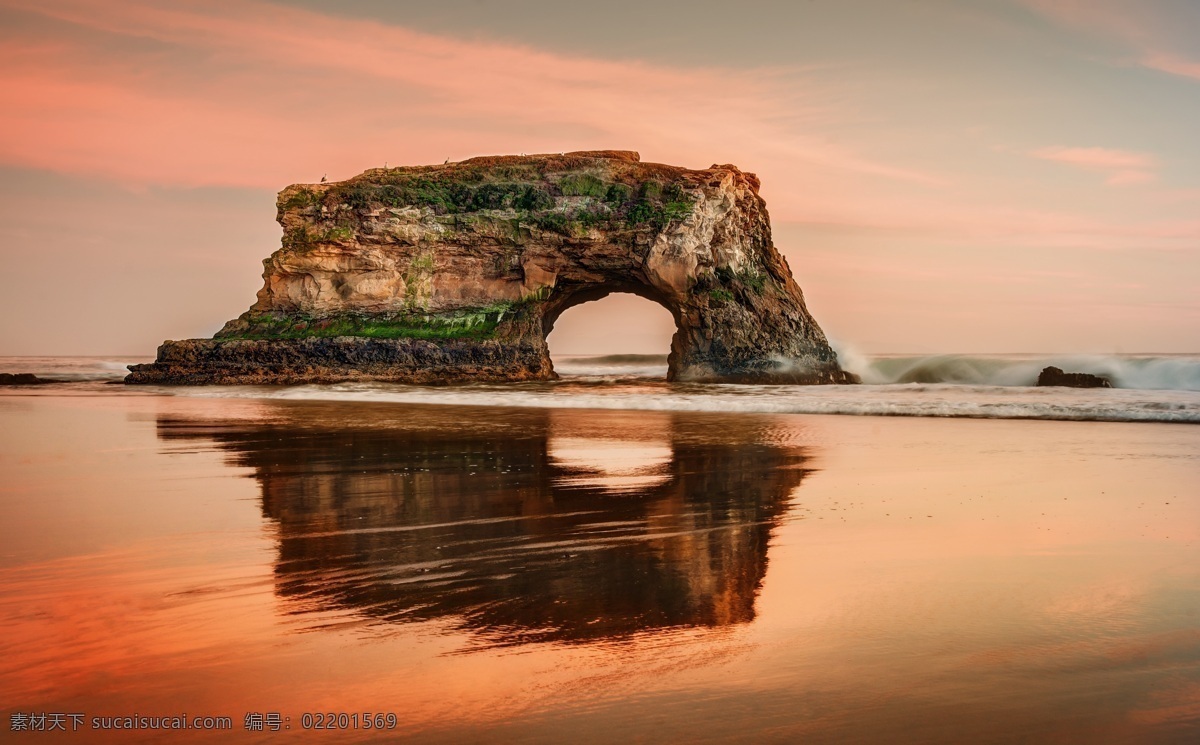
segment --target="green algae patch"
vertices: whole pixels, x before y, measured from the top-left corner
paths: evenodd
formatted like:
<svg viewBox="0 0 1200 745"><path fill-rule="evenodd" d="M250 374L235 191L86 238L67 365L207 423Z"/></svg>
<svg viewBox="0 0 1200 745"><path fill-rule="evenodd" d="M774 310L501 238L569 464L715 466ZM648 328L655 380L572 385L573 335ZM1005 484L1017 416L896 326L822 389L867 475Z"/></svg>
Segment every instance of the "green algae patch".
<svg viewBox="0 0 1200 745"><path fill-rule="evenodd" d="M412 339L435 340L465 339L482 340L493 338L501 321L512 315L512 305L500 304L484 308L441 315L429 314L366 315L350 314L321 318L269 314L253 318L245 318L243 326L239 330L219 335L223 339L296 339L341 337L345 336L386 339Z"/></svg>

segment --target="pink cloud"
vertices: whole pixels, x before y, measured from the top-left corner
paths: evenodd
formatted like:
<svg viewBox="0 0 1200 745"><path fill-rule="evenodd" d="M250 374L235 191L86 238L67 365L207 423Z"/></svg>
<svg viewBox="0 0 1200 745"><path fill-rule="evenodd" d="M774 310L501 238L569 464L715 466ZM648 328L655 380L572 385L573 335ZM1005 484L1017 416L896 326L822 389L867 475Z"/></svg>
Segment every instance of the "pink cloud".
<svg viewBox="0 0 1200 745"><path fill-rule="evenodd" d="M1144 66L1179 76L1200 80L1200 62L1182 59L1170 55L1159 53L1150 53L1140 61Z"/></svg>
<svg viewBox="0 0 1200 745"><path fill-rule="evenodd" d="M704 167L713 159L784 163L817 179L824 173L848 173L928 185L939 183L935 175L877 160L813 134L837 115L834 98L800 69L685 68L558 55L514 45L440 37L368 21L336 18L262 2L157 5L137 0L66 0L49 7L26 0L0 0L0 6L54 19L46 38L9 38L0 54L0 94L8 104L0 114L0 162L74 173L89 173L139 183L244 185L277 188L288 180L312 180L324 172L339 179L384 161L418 163L495 152L633 147ZM98 35L155 40L168 50L157 55L96 49L65 30L74 25ZM170 59L178 50L208 57L207 78Z"/></svg>
<svg viewBox="0 0 1200 745"><path fill-rule="evenodd" d="M1133 224L1135 217L1075 215L1069 197L1059 211L1022 203L1018 195L991 196L986 179L953 181L940 173L874 157L882 138L848 137L843 123L863 116L843 103L848 98L826 69L680 67L556 54L513 44L442 37L375 22L333 17L264 2L156 4L142 0L62 0L49 6L29 0L0 0L0 8L26 13L37 22L19 36L0 34L0 162L26 167L99 176L133 185L238 186L275 190L291 182L346 178L372 166L436 162L498 152L539 152L606 147L639 149L645 158L702 167L714 162L733 162L764 176L764 194L777 221L824 222L951 235L971 241L1069 246L1181 248L1195 245L1192 235L1161 235L1161 221ZM1043 148L1036 156L1097 172L1113 186L1147 181L1157 166L1149 155L1097 148Z"/></svg>
<svg viewBox="0 0 1200 745"><path fill-rule="evenodd" d="M1109 185L1127 185L1144 183L1154 180L1156 170L1158 166L1156 159L1149 154L1122 150L1096 147L1065 147L1057 146L1038 149L1029 153L1034 157L1100 173L1106 176L1105 183Z"/></svg>

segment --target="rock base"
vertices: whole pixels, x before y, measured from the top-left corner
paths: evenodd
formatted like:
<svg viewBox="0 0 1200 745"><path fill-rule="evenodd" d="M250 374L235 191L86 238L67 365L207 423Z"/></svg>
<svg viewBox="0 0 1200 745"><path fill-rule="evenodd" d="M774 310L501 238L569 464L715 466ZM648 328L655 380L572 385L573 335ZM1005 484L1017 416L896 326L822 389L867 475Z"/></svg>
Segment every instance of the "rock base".
<svg viewBox="0 0 1200 745"><path fill-rule="evenodd" d="M289 340L225 340L197 339L165 342L159 349L155 363L132 365L124 382L132 384L238 385L323 383L377 381L424 384L448 382L491 382L551 379L555 377L549 358L531 344L472 340L430 341L411 339L376 339L353 337L336 337Z"/></svg>

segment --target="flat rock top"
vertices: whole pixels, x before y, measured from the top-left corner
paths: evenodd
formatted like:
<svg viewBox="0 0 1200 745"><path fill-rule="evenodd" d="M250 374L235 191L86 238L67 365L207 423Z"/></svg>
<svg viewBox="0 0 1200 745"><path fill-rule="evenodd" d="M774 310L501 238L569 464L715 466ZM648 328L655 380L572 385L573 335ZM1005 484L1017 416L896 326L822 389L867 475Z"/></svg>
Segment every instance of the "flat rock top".
<svg viewBox="0 0 1200 745"><path fill-rule="evenodd" d="M556 159L602 159L623 161L633 163L641 163L640 154L635 151L613 150L592 150L590 151L577 151L555 154L548 154L489 156L480 156L458 162L458 164L487 166L517 163L534 163Z"/></svg>
<svg viewBox="0 0 1200 745"><path fill-rule="evenodd" d="M755 174L742 171L735 166L714 164L707 169L699 170L664 164L642 162L637 151L598 150L550 154L487 156L435 165L374 168L342 181L313 184L294 184L280 192L278 204L281 208L298 206L297 197L311 192L355 202L355 189L390 187L394 189L449 188L458 185L473 187L489 184L527 184L548 187L551 192L574 196L602 196L591 191L597 184L589 183L591 179L638 189L651 182L661 185L674 184L684 187L697 187L731 177L758 193L760 182ZM413 203L421 203L422 193L408 194Z"/></svg>

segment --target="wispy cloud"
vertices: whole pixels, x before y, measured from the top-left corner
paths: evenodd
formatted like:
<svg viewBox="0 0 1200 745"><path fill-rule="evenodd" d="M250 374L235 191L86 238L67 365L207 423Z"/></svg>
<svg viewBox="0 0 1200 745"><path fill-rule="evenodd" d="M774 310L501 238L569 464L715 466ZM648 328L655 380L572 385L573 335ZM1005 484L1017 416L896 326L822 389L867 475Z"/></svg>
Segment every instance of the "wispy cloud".
<svg viewBox="0 0 1200 745"><path fill-rule="evenodd" d="M1083 30L1116 41L1132 50L1129 62L1150 69L1200 81L1200 59L1194 57L1194 47L1188 52L1195 37L1194 28L1179 22L1178 13L1165 12L1162 4L1151 2L1130 3L1111 0L1019 0L1026 6L1068 28ZM1185 4L1182 8L1186 13L1189 9Z"/></svg>
<svg viewBox="0 0 1200 745"><path fill-rule="evenodd" d="M0 163L110 179L133 185L242 186L274 190L290 182L345 178L376 165L426 163L498 152L540 152L605 147L636 148L649 158L699 167L728 161L766 175L764 191L775 219L955 234L966 240L1112 248L1194 245L1191 232L1160 234L1163 221L1138 216L1086 215L1068 195L1059 205L1029 204L966 167L955 177L884 156L887 118L876 133L851 134L845 123L862 119L827 68L760 68L684 67L553 53L515 44L433 35L374 21L336 17L262 1L161 4L144 0L0 0L0 7L24 16L21 30L0 31ZM1110 185L1132 184L1154 179L1157 166L1151 156L1118 150L1062 147L1034 151L1037 157L1095 171ZM944 164L941 146L929 148L923 162Z"/></svg>
<svg viewBox="0 0 1200 745"><path fill-rule="evenodd" d="M141 183L277 186L283 181L324 172L343 177L390 157L395 162L435 162L487 152L592 149L603 143L652 151L689 163L722 155L762 162L782 160L799 171L846 172L911 183L937 184L937 176L870 157L818 134L838 117L835 99L801 69L674 68L638 62L566 56L514 45L435 36L371 21L340 18L262 2L157 4L138 0L66 0L49 5L22 0L0 0L0 6L39 18L37 35L0 37L0 95L7 104L0 113L0 162L73 173L85 172ZM205 60L206 77L196 76L196 55ZM70 32L82 28L99 41Z"/></svg>
<svg viewBox="0 0 1200 745"><path fill-rule="evenodd" d="M1154 180L1158 164L1153 156L1145 153L1098 147L1068 147L1057 146L1038 149L1030 153L1033 157L1056 162L1105 175L1105 184L1119 186L1147 183Z"/></svg>
<svg viewBox="0 0 1200 745"><path fill-rule="evenodd" d="M1179 76L1200 80L1200 61L1182 59L1168 54L1154 52L1146 54L1140 62L1146 67Z"/></svg>

